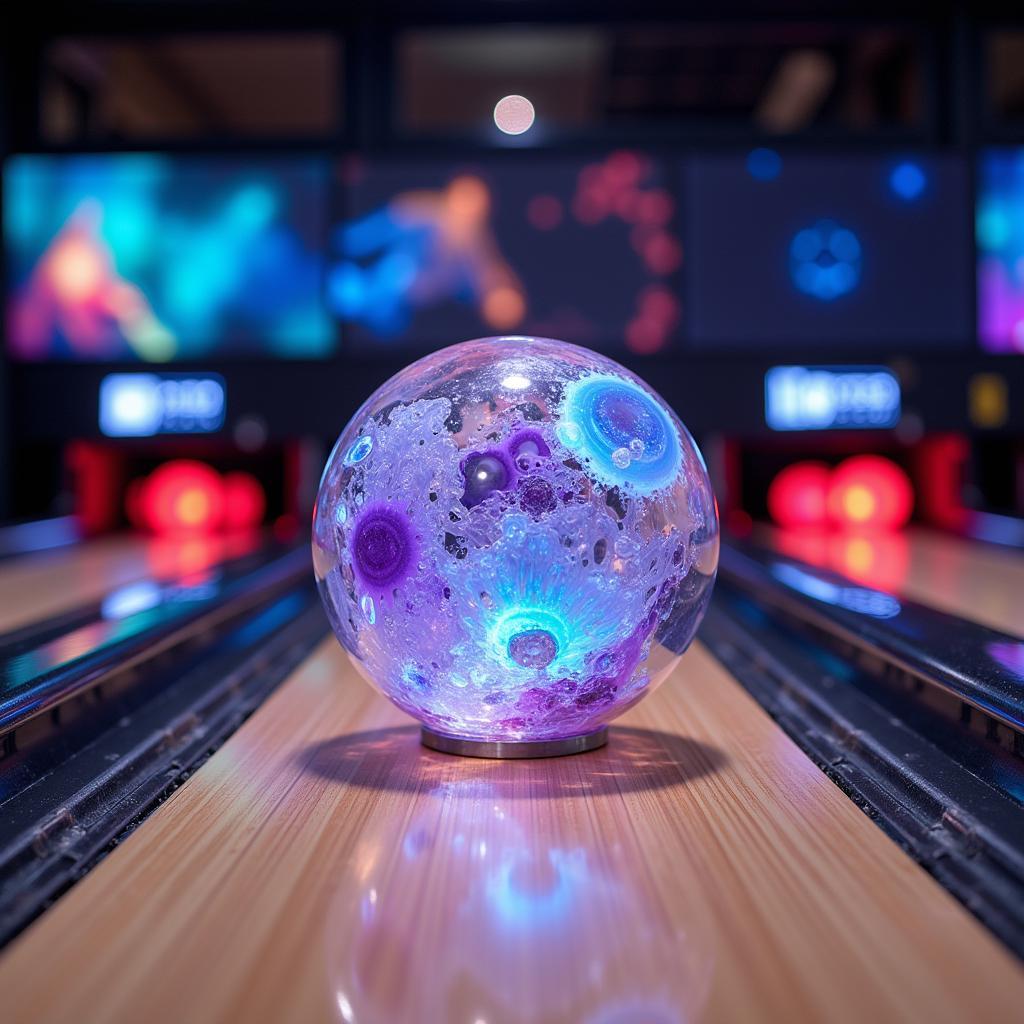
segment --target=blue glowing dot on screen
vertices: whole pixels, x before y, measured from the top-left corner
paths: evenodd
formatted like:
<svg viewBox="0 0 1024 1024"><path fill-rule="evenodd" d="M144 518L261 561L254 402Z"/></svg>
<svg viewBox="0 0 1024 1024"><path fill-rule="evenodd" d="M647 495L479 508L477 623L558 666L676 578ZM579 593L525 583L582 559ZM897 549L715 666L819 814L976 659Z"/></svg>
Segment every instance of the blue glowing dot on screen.
<svg viewBox="0 0 1024 1024"><path fill-rule="evenodd" d="M782 159L776 151L763 147L752 150L748 155L746 163L748 172L751 176L760 181L773 181L780 175L782 167Z"/></svg>
<svg viewBox="0 0 1024 1024"><path fill-rule="evenodd" d="M789 252L791 277L797 289L821 301L828 302L852 291L858 284L861 276L861 244L856 235L849 229L831 220L820 220L813 225L798 232L791 241Z"/></svg>
<svg viewBox="0 0 1024 1024"><path fill-rule="evenodd" d="M595 375L580 379L566 389L559 438L586 462L596 477L609 486L621 486L641 494L650 494L672 483L679 471L682 456L678 433L669 414L658 401L638 384L616 376Z"/></svg>
<svg viewBox="0 0 1024 1024"><path fill-rule="evenodd" d="M927 184L927 178L923 169L919 164L909 161L903 161L893 168L889 180L890 188L897 197L907 202L911 202L919 198L923 193Z"/></svg>

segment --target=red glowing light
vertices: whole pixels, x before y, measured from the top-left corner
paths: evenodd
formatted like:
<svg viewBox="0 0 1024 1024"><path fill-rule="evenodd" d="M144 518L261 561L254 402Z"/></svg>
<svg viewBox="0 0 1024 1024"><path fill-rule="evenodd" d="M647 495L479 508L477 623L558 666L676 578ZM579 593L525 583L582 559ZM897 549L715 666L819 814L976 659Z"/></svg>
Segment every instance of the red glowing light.
<svg viewBox="0 0 1024 1024"><path fill-rule="evenodd" d="M555 195L541 194L531 198L527 206L527 217L533 227L538 230L547 231L555 229L561 224L563 217L563 209L561 201Z"/></svg>
<svg viewBox="0 0 1024 1024"><path fill-rule="evenodd" d="M666 344L666 330L662 323L656 319L642 315L628 322L625 333L627 347L632 351L641 354L651 354L661 349Z"/></svg>
<svg viewBox="0 0 1024 1024"><path fill-rule="evenodd" d="M224 528L241 530L252 529L262 521L265 510L265 497L263 489L257 479L250 474L242 472L233 472L225 475L223 479L224 502Z"/></svg>
<svg viewBox="0 0 1024 1024"><path fill-rule="evenodd" d="M906 535L895 532L864 531L860 532L841 532L830 537L828 564L837 572L867 586L891 592L897 593L903 588L909 565L909 548Z"/></svg>
<svg viewBox="0 0 1024 1024"><path fill-rule="evenodd" d="M892 461L879 456L861 455L846 460L833 471L827 498L828 514L836 524L846 527L881 529L897 529L905 525L909 519L913 504L913 490L906 473Z"/></svg>
<svg viewBox="0 0 1024 1024"><path fill-rule="evenodd" d="M767 499L769 513L774 521L784 527L821 526L825 523L831 475L829 467L824 463L808 461L792 464L781 471L773 480L768 490Z"/></svg>
<svg viewBox="0 0 1024 1024"><path fill-rule="evenodd" d="M615 186L621 187L636 184L644 172L644 165L640 157L632 152L624 150L612 153L605 161L603 167L604 176Z"/></svg>
<svg viewBox="0 0 1024 1024"><path fill-rule="evenodd" d="M132 503L136 522L157 534L185 533L208 534L218 529L224 517L225 495L222 479L216 471L203 463L190 460L172 460L158 467L141 484Z"/></svg>
<svg viewBox="0 0 1024 1024"><path fill-rule="evenodd" d="M668 275L677 270L682 261L682 250L680 245L668 232L660 231L652 236L645 244L642 251L643 258L651 272L660 275Z"/></svg>
<svg viewBox="0 0 1024 1024"><path fill-rule="evenodd" d="M651 285L644 289L639 296L639 306L640 314L658 323L666 332L676 325L680 317L680 304L676 298L669 289L661 285Z"/></svg>
<svg viewBox="0 0 1024 1024"><path fill-rule="evenodd" d="M665 225L670 221L674 211L674 203L668 192L663 189L655 189L643 194L638 205L638 218L641 223L653 225L660 227Z"/></svg>

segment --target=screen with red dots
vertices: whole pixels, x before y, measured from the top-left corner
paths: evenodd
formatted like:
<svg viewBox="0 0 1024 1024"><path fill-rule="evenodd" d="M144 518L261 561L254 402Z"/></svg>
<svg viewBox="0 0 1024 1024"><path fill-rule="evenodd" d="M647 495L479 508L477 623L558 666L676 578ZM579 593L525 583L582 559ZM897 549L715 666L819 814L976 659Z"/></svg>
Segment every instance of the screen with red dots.
<svg viewBox="0 0 1024 1024"><path fill-rule="evenodd" d="M407 348L434 348L473 336L519 334L555 337L603 350L649 355L672 349L680 329L679 279L683 256L677 225L677 196L669 189L670 174L660 161L642 153L625 150L579 159L517 154L456 162L347 160L339 169L348 206L332 231L327 284L328 303L342 324L348 350L368 353Z"/></svg>

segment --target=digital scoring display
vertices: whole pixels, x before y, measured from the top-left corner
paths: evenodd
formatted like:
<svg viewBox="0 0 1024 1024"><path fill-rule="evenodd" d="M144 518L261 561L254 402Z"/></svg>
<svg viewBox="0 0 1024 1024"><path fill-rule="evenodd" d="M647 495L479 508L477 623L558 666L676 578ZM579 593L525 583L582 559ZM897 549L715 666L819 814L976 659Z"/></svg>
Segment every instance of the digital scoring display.
<svg viewBox="0 0 1024 1024"><path fill-rule="evenodd" d="M899 422L901 410L901 389L896 374L884 367L833 367L775 366L765 374L765 420L769 428L778 431L891 428Z"/></svg>
<svg viewBox="0 0 1024 1024"><path fill-rule="evenodd" d="M970 291L970 224L967 175L962 161L942 156L796 156L761 148L746 155L696 157L684 166L687 337L693 349L843 348L864 349L964 347L972 335Z"/></svg>
<svg viewBox="0 0 1024 1024"><path fill-rule="evenodd" d="M325 234L328 217L328 163L307 158L273 160L181 157L149 153L78 156L17 156L6 162L4 181L4 236L7 276L7 344L11 356L19 360L128 361L155 363L215 357L319 358L333 353L336 331L323 300Z"/></svg>
<svg viewBox="0 0 1024 1024"><path fill-rule="evenodd" d="M977 273L978 303L977 307L978 337L982 348L992 353L1024 353L1024 148L998 148L983 152L979 162L977 182L978 196L976 209Z"/></svg>
<svg viewBox="0 0 1024 1024"><path fill-rule="evenodd" d="M508 334L550 336L605 350L651 354L672 347L681 319L678 280L683 254L676 226L676 202L663 166L643 153L619 151L582 161L539 156L484 159L463 163L349 160L341 169L349 200L345 216L332 232L328 295L333 312L346 324L347 347L364 353L409 347L433 348L477 336Z"/></svg>
<svg viewBox="0 0 1024 1024"><path fill-rule="evenodd" d="M146 437L162 434L212 433L223 427L226 405L226 385L222 376L210 373L199 375L140 373L116 373L105 376L101 383L99 397L99 423L102 434L112 437Z"/></svg>

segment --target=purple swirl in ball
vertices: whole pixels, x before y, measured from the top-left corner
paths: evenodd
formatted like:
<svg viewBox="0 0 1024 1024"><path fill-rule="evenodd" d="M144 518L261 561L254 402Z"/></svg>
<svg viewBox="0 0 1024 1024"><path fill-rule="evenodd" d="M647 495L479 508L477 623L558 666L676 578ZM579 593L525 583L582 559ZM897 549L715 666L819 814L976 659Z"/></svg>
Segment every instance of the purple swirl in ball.
<svg viewBox="0 0 1024 1024"><path fill-rule="evenodd" d="M352 531L350 543L352 562L356 577L365 589L386 595L407 578L415 558L417 542L412 525L407 516L393 506L381 503L367 507L359 514Z"/></svg>
<svg viewBox="0 0 1024 1024"><path fill-rule="evenodd" d="M465 487L461 502L468 508L472 508L498 492L507 490L514 486L518 476L514 462L505 449L496 447L466 455L461 464Z"/></svg>
<svg viewBox="0 0 1024 1024"><path fill-rule="evenodd" d="M512 458L518 465L521 457L528 463L550 456L550 449L539 430L528 428L524 428L515 432L507 443L506 447Z"/></svg>

